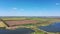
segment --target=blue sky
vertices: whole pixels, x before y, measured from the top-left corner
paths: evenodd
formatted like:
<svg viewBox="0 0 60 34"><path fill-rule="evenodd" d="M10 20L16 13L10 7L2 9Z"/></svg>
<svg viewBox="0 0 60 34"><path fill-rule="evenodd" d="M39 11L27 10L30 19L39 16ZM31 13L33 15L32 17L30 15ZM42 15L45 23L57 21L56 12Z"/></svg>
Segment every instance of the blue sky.
<svg viewBox="0 0 60 34"><path fill-rule="evenodd" d="M60 16L60 0L0 0L0 16Z"/></svg>

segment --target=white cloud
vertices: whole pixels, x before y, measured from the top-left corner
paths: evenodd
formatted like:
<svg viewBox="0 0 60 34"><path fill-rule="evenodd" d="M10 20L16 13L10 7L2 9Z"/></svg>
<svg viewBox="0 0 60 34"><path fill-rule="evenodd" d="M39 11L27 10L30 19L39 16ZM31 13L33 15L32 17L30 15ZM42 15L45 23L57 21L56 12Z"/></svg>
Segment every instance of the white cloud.
<svg viewBox="0 0 60 34"><path fill-rule="evenodd" d="M18 8L12 8L16 10Z"/></svg>
<svg viewBox="0 0 60 34"><path fill-rule="evenodd" d="M60 5L60 3L56 3L56 5Z"/></svg>
<svg viewBox="0 0 60 34"><path fill-rule="evenodd" d="M24 9L20 8L21 9L17 8L12 8L12 11L24 11Z"/></svg>

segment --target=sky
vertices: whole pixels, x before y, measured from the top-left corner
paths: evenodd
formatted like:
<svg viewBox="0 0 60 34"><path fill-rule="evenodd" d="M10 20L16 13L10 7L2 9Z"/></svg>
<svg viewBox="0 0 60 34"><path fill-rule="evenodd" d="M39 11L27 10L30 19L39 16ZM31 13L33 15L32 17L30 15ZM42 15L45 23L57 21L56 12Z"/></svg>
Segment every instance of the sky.
<svg viewBox="0 0 60 34"><path fill-rule="evenodd" d="M60 0L0 0L0 16L60 16Z"/></svg>

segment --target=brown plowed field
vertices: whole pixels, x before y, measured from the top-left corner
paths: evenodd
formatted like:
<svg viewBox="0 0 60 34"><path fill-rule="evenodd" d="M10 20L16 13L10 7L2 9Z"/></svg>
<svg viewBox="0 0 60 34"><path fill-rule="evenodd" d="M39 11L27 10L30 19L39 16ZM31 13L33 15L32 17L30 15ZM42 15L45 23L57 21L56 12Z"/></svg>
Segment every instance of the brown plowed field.
<svg viewBox="0 0 60 34"><path fill-rule="evenodd" d="M39 22L40 21L34 20L19 20L21 21L17 20L15 21L9 20L11 21L6 21L4 22L10 26L10 27L13 26L25 24L31 24Z"/></svg>

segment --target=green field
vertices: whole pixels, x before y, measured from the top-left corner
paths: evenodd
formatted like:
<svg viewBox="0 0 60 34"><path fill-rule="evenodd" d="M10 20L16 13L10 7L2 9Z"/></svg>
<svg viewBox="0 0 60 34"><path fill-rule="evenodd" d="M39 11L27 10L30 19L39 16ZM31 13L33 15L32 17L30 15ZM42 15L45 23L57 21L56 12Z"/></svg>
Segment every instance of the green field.
<svg viewBox="0 0 60 34"><path fill-rule="evenodd" d="M34 18L25 18L24 16L23 18L0 18L5 21L5 20L38 20L40 22L35 24L24 24L24 25L20 25L20 26L26 26L26 27L29 27L32 28L33 27L34 30L36 30L36 29L34 29L35 28L39 26L48 26L49 24L52 24L53 22L60 22L60 19L57 19L57 18L35 18L35 17ZM37 31L32 33L32 34L44 34L45 33L37 30ZM31 26L33 26L31 27ZM35 27L34 27L35 26Z"/></svg>

